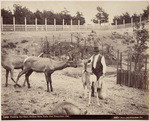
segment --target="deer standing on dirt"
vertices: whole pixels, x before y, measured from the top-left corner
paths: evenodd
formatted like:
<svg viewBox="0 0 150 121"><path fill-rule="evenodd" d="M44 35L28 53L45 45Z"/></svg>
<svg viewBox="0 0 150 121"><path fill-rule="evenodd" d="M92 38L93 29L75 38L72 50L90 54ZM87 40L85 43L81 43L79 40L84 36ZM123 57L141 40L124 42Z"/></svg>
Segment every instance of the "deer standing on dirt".
<svg viewBox="0 0 150 121"><path fill-rule="evenodd" d="M6 84L5 85L7 88L8 84L8 76L10 71L10 75L13 82L16 83L14 79L14 69L23 69L23 62L25 59L26 58L29 56L25 55L21 55L7 54L2 54L2 63L1 63L3 67L6 71ZM20 85L17 86L22 87Z"/></svg>
<svg viewBox="0 0 150 121"><path fill-rule="evenodd" d="M97 100L97 105L99 105L99 99L98 95L97 88L98 85L96 84L98 84L97 79L97 78L94 74L87 71L87 62L85 61L83 66L84 68L83 72L82 73L82 81L84 89L84 97L85 99L87 95L87 91L89 91L89 100L88 104L89 106L91 102L91 98L92 90L94 90L96 94Z"/></svg>
<svg viewBox="0 0 150 121"><path fill-rule="evenodd" d="M87 111L83 111L75 105L69 102L63 102L59 104L52 110L50 115L62 116L77 115L86 115L87 113Z"/></svg>
<svg viewBox="0 0 150 121"><path fill-rule="evenodd" d="M25 59L23 66L23 69L18 75L16 82L17 83L20 77L24 74L25 74L25 76L28 86L28 88L30 88L29 77L33 71L43 73L45 74L45 76L47 84L47 92L49 92L49 83L50 85L51 91L53 91L52 84L51 74L55 71L65 69L63 68L72 67L77 67L77 63L71 60L73 59L70 58L66 61L56 61L49 58L45 58L37 57L31 56L33 57L27 57L29 58Z"/></svg>
<svg viewBox="0 0 150 121"><path fill-rule="evenodd" d="M22 69L23 71L23 64L24 60L29 56L25 55L20 55L10 54L6 54L2 53L2 63L1 63L3 67L6 71L6 84L5 85L7 88L8 84L8 79L9 71L11 75L10 75L13 82L16 83L14 79L14 69ZM42 52L38 57L42 56L43 54ZM20 87L21 87L18 83L17 85ZM26 80L25 82L24 80L24 86L25 84Z"/></svg>

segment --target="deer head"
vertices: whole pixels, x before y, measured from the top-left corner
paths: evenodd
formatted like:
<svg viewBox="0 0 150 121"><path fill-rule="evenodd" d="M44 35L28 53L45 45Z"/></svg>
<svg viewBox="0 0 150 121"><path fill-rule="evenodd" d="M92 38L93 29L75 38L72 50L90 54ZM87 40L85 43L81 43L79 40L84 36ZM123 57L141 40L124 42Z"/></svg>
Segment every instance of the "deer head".
<svg viewBox="0 0 150 121"><path fill-rule="evenodd" d="M68 61L66 62L68 63L66 63L68 67L72 67L77 68L77 61L73 59L73 58L69 53L69 56L67 56Z"/></svg>

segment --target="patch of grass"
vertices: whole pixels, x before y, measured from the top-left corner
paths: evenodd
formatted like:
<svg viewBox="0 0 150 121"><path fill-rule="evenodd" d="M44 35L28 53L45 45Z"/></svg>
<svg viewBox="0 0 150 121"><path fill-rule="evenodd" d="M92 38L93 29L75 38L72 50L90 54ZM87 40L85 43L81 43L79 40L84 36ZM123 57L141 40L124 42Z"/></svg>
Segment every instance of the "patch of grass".
<svg viewBox="0 0 150 121"><path fill-rule="evenodd" d="M7 45L3 45L2 48L12 49L17 47L16 46L13 42L8 43Z"/></svg>
<svg viewBox="0 0 150 121"><path fill-rule="evenodd" d="M6 43L7 41L7 39L3 39L3 42Z"/></svg>
<svg viewBox="0 0 150 121"><path fill-rule="evenodd" d="M21 43L25 43L29 41L27 40L22 40Z"/></svg>
<svg viewBox="0 0 150 121"><path fill-rule="evenodd" d="M78 72L64 72L64 75L67 76L75 78L81 78L82 74Z"/></svg>

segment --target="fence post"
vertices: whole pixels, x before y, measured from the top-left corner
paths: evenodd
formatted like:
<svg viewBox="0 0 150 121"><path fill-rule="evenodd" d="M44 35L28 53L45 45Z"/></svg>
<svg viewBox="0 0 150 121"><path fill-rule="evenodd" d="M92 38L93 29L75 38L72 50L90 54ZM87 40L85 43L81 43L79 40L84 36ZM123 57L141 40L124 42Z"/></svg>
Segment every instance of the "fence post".
<svg viewBox="0 0 150 121"><path fill-rule="evenodd" d="M15 32L15 16L13 16L13 28Z"/></svg>
<svg viewBox="0 0 150 121"><path fill-rule="evenodd" d="M130 60L129 67L129 80L128 78L129 82L130 85L128 86L131 86L131 71L132 67L131 69L132 62L131 64L132 60L131 56L132 57L133 56L129 55L129 62Z"/></svg>
<svg viewBox="0 0 150 121"><path fill-rule="evenodd" d="M100 20L98 20L98 29L100 29Z"/></svg>
<svg viewBox="0 0 150 121"><path fill-rule="evenodd" d="M3 31L3 16L1 16L1 31Z"/></svg>
<svg viewBox="0 0 150 121"><path fill-rule="evenodd" d="M56 19L54 19L54 28L56 32Z"/></svg>
<svg viewBox="0 0 150 121"><path fill-rule="evenodd" d="M131 17L131 27L133 27L133 17Z"/></svg>
<svg viewBox="0 0 150 121"><path fill-rule="evenodd" d="M78 20L78 28L80 31L80 20Z"/></svg>
<svg viewBox="0 0 150 121"><path fill-rule="evenodd" d="M145 59L145 71L147 74L147 56Z"/></svg>
<svg viewBox="0 0 150 121"><path fill-rule="evenodd" d="M73 40L73 36L71 32L71 44Z"/></svg>
<svg viewBox="0 0 150 121"><path fill-rule="evenodd" d="M64 30L64 20L63 18L62 28L63 26L63 32Z"/></svg>
<svg viewBox="0 0 150 121"><path fill-rule="evenodd" d="M37 18L35 18L35 26L37 32Z"/></svg>
<svg viewBox="0 0 150 121"><path fill-rule="evenodd" d="M117 84L119 84L119 76L118 72L119 68L118 70L119 64L119 49L117 52Z"/></svg>
<svg viewBox="0 0 150 121"><path fill-rule="evenodd" d="M53 48L55 45L55 38L53 34ZM53 55L55 58L55 48L53 51Z"/></svg>
<svg viewBox="0 0 150 121"><path fill-rule="evenodd" d="M123 24L125 29L125 19L123 19Z"/></svg>
<svg viewBox="0 0 150 121"><path fill-rule="evenodd" d="M111 30L111 22L109 25L109 29Z"/></svg>
<svg viewBox="0 0 150 121"><path fill-rule="evenodd" d="M121 74L120 72L121 76L120 74L121 78L120 77L121 81L120 79L120 85L124 84L124 73L122 67L122 51L120 54L120 70Z"/></svg>
<svg viewBox="0 0 150 121"><path fill-rule="evenodd" d="M115 25L117 30L117 20L115 20Z"/></svg>
<svg viewBox="0 0 150 121"><path fill-rule="evenodd" d="M144 77L146 78L142 79L145 81L145 89L148 89L149 86L147 73L147 56L145 59L145 72Z"/></svg>
<svg viewBox="0 0 150 121"><path fill-rule="evenodd" d="M141 25L141 17L142 15L140 13L140 27Z"/></svg>
<svg viewBox="0 0 150 121"><path fill-rule="evenodd" d="M27 25L26 17L25 18L25 31L27 31L27 26L26 23Z"/></svg>
<svg viewBox="0 0 150 121"><path fill-rule="evenodd" d="M72 18L71 21L70 30L72 30Z"/></svg>
<svg viewBox="0 0 150 121"><path fill-rule="evenodd" d="M122 51L120 54L120 68L122 71Z"/></svg>
<svg viewBox="0 0 150 121"><path fill-rule="evenodd" d="M47 31L47 18L45 18L45 31Z"/></svg>

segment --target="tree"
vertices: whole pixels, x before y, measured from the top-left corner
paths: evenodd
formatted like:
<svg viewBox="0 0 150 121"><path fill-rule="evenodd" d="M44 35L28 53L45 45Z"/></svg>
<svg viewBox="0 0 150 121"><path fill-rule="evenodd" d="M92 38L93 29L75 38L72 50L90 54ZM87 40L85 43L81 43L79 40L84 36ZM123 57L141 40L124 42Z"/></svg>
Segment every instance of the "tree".
<svg viewBox="0 0 150 121"><path fill-rule="evenodd" d="M97 9L98 13L94 16L96 16L93 20L94 23L98 23L99 20L101 25L101 23L105 23L108 22L108 16L109 16L102 8L98 6Z"/></svg>
<svg viewBox="0 0 150 121"><path fill-rule="evenodd" d="M71 16L69 13L69 12L65 7L63 11L61 11L60 15L62 20L63 18L65 20L64 23L65 24L70 25L70 21L72 17Z"/></svg>
<svg viewBox="0 0 150 121"><path fill-rule="evenodd" d="M148 20L149 18L149 6L147 6L147 9L143 10L143 12L142 16L143 20Z"/></svg>
<svg viewBox="0 0 150 121"><path fill-rule="evenodd" d="M52 11L48 11L44 10L43 13L43 17L46 18L47 18L47 24L52 25L54 24L54 13Z"/></svg>
<svg viewBox="0 0 150 121"><path fill-rule="evenodd" d="M85 22L85 18L84 18L82 13L78 11L76 13L76 19L79 20L80 20L80 25L83 25Z"/></svg>
<svg viewBox="0 0 150 121"><path fill-rule="evenodd" d="M123 24L123 20L125 20L125 23L131 23L131 18L128 12L124 13L123 14L119 16L115 16L113 20L113 24L115 24L116 19L117 21L117 23L118 25Z"/></svg>
<svg viewBox="0 0 150 121"><path fill-rule="evenodd" d="M138 63L143 66L144 60L144 58L148 56L147 49L148 51L149 37L148 30L147 30L143 27L141 30L140 26L136 26L136 29L134 31L134 39L132 39L130 40L129 51L131 55L132 53L132 59L135 63L135 70L136 72L137 68ZM141 68L140 67L138 71L140 71Z"/></svg>
<svg viewBox="0 0 150 121"><path fill-rule="evenodd" d="M12 12L9 10L1 9L1 16L3 16L3 24L12 24L13 22L13 18L12 20L13 16L12 18Z"/></svg>
<svg viewBox="0 0 150 121"><path fill-rule="evenodd" d="M57 25L62 25L62 21L64 18L65 22L64 24L70 25L71 18L73 20L73 24L77 25L79 23L76 21L80 20L80 23L81 25L85 23L85 20L81 12L77 12L75 17L70 15L68 10L65 7L64 10L59 13L54 13L51 11L47 11L45 10L41 12L42 11L38 10L35 12L34 13L29 10L29 9L18 4L14 4L13 7L14 7L13 11L14 15L10 10L1 9L1 11L3 18L4 24L13 24L13 14L15 17L15 23L18 24L25 24L25 18L26 16L27 24L35 24L35 18L37 18L37 24L45 24L45 18L47 18L47 24L53 25L54 23L54 19L56 19Z"/></svg>
<svg viewBox="0 0 150 121"><path fill-rule="evenodd" d="M38 10L37 9L35 13L34 14L36 19L37 17L37 24L44 24L45 23L44 19L45 19L42 12Z"/></svg>
<svg viewBox="0 0 150 121"><path fill-rule="evenodd" d="M16 24L23 24L26 22L24 21L26 16L27 20L28 25L29 24L33 24L34 22L34 18L35 18L33 13L25 7L22 7L22 6L18 4L14 4L13 6L14 8L13 12L14 10L14 14L16 21L15 20Z"/></svg>

